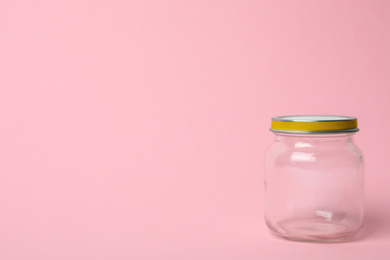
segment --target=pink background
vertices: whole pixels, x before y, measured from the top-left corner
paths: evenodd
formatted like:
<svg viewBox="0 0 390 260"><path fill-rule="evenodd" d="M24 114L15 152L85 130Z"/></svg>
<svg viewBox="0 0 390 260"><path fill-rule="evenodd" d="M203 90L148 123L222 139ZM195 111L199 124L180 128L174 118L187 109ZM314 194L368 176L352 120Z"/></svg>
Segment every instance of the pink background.
<svg viewBox="0 0 390 260"><path fill-rule="evenodd" d="M242 1L118 1L31 1L0 1L0 260L111 259L198 259L390 259L390 178L389 169L390 133L390 1L337 0L327 1ZM263 154L274 138L268 130L271 116L286 114L338 114L358 116L361 130L355 138L366 156L366 227L354 241L336 244L314 244L285 241L270 234L263 221Z"/></svg>

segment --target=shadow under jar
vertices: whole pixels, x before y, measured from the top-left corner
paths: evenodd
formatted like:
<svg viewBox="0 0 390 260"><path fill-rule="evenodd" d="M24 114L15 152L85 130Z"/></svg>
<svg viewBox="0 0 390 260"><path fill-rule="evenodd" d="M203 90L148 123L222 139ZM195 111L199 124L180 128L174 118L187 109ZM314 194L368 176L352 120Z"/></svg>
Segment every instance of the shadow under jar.
<svg viewBox="0 0 390 260"><path fill-rule="evenodd" d="M310 116L285 116L272 118L271 131L275 132L275 141L268 150L265 157L265 218L267 226L275 233L289 239L305 241L326 242L335 242L351 238L361 229L363 221L363 206L364 181L362 155L358 147L354 144L353 135L358 131L356 118L344 116Z"/></svg>

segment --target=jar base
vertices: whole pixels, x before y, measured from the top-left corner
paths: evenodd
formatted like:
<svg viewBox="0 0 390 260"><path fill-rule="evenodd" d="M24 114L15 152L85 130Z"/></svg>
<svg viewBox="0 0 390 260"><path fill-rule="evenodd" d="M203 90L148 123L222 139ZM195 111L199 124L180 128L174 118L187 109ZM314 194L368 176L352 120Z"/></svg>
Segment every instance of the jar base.
<svg viewBox="0 0 390 260"><path fill-rule="evenodd" d="M359 231L351 228L342 223L332 222L325 222L316 218L311 219L297 219L280 222L278 224L278 228L275 228L269 225L270 229L277 234L287 239L296 241L317 242L338 242L350 239Z"/></svg>

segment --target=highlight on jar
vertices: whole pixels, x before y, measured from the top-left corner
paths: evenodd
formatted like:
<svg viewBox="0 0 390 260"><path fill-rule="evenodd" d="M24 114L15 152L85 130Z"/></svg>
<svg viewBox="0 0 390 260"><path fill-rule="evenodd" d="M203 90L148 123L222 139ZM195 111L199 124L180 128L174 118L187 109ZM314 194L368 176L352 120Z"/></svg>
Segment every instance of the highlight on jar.
<svg viewBox="0 0 390 260"><path fill-rule="evenodd" d="M295 116L280 116L272 118L270 130L274 133L275 139L265 156L265 207L265 221L270 230L276 234L291 240L322 242L334 242L346 240L356 235L363 225L364 205L364 178L362 153L353 140L354 135L359 131L357 124L357 118L348 116L314 115L297 115Z"/></svg>

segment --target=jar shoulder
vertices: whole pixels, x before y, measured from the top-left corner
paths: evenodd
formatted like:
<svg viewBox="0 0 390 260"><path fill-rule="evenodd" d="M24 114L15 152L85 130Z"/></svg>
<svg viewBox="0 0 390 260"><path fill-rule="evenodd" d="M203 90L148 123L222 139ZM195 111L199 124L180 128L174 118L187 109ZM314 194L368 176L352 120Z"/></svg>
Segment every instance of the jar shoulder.
<svg viewBox="0 0 390 260"><path fill-rule="evenodd" d="M332 161L332 164L361 164L363 161L363 156L361 150L354 142L336 143L335 144L329 143L325 143L317 142L319 143L298 142L286 142L274 141L267 151L266 150L265 159L267 164L272 163L286 164L287 163L309 163L328 162Z"/></svg>

